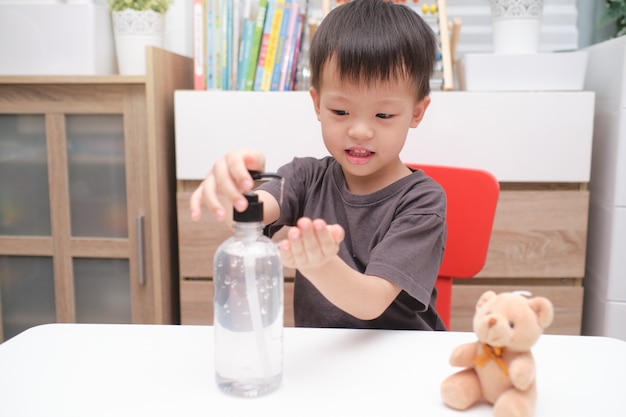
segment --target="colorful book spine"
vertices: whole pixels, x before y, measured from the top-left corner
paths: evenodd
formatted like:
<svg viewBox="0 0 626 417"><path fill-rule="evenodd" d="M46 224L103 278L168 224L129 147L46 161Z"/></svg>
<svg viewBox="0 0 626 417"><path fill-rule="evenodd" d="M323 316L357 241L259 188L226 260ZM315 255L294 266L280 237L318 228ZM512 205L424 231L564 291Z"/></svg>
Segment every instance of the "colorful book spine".
<svg viewBox="0 0 626 417"><path fill-rule="evenodd" d="M222 79L221 90L230 90L231 65L231 57L232 49L231 45L232 41L232 0L222 0L222 38L221 49L222 47L221 62Z"/></svg>
<svg viewBox="0 0 626 417"><path fill-rule="evenodd" d="M214 76L214 88L218 90L222 88L222 57L223 53L222 46L222 26L224 22L222 8L222 0L213 0L213 9L214 17L213 30L214 56L213 60Z"/></svg>
<svg viewBox="0 0 626 417"><path fill-rule="evenodd" d="M276 53L282 22L282 17L284 13L285 0L275 0L274 13L272 19L271 30L267 48L260 91L270 91L273 70L276 57Z"/></svg>
<svg viewBox="0 0 626 417"><path fill-rule="evenodd" d="M268 0L259 0L255 21L251 44L251 48L248 65L246 80L244 89L250 91L254 89L254 83L262 37L268 8Z"/></svg>
<svg viewBox="0 0 626 417"><path fill-rule="evenodd" d="M285 2L281 25L275 56L275 61L270 84L270 91L278 91L281 77L281 73L288 35L292 22L292 15L294 4L294 0L286 0Z"/></svg>
<svg viewBox="0 0 626 417"><path fill-rule="evenodd" d="M302 45L302 41L304 32L304 26L306 18L306 13L300 13L298 17L295 42L294 49L294 53L293 53L289 63L288 72L289 75L285 86L285 90L295 90L296 84L297 75L298 67L298 61L300 57L300 53Z"/></svg>
<svg viewBox="0 0 626 417"><path fill-rule="evenodd" d="M288 30L285 42L284 51L282 55L281 64L279 72L279 78L277 90L284 92L288 77L289 63L293 58L293 55L295 51L295 41L297 37L296 31L297 29L297 22L300 14L298 1L294 1L291 11Z"/></svg>
<svg viewBox="0 0 626 417"><path fill-rule="evenodd" d="M246 83L251 54L252 44L252 40L256 21L248 19L244 19L243 24L243 29L240 49L239 54L237 81L237 90L246 90Z"/></svg>
<svg viewBox="0 0 626 417"><path fill-rule="evenodd" d="M205 0L205 7L206 31L205 35L206 67L206 89L215 89L215 64L214 59L215 55L214 46L214 22L215 18L214 13L214 6L215 0Z"/></svg>
<svg viewBox="0 0 626 417"><path fill-rule="evenodd" d="M275 0L269 0L261 41L257 62L257 66L255 76L253 90L257 91L261 91L261 87L265 65L265 62L267 51L274 13Z"/></svg>
<svg viewBox="0 0 626 417"><path fill-rule="evenodd" d="M231 58L230 67L230 89L234 90L237 89L238 68L239 52L240 47L242 22L241 21L241 0L229 0L231 4L231 15L232 25L230 34L231 38L230 46L231 48L230 60Z"/></svg>
<svg viewBox="0 0 626 417"><path fill-rule="evenodd" d="M204 7L205 0L193 0L193 41L194 53L193 57L194 79L194 90L206 90L205 59L204 49L205 25Z"/></svg>

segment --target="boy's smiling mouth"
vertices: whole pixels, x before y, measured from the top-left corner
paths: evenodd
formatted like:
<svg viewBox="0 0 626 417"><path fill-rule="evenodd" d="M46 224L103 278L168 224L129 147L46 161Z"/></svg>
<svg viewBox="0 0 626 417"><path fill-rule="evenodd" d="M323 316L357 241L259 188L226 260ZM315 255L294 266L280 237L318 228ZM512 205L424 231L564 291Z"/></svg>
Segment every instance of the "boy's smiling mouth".
<svg viewBox="0 0 626 417"><path fill-rule="evenodd" d="M345 151L347 158L350 163L357 164L365 164L371 159L374 154L375 153L364 148L354 147L355 148L350 148Z"/></svg>

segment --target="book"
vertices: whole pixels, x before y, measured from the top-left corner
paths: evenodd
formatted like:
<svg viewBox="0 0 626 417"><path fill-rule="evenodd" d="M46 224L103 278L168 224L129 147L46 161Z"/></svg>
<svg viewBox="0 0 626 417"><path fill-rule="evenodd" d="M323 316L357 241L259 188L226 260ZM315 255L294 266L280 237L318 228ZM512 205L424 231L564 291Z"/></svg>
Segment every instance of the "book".
<svg viewBox="0 0 626 417"><path fill-rule="evenodd" d="M274 8L274 12L272 19L270 34L268 42L264 65L264 68L261 81L260 91L269 91L271 86L272 74L276 57L276 53L282 22L283 13L284 13L285 0L275 0Z"/></svg>
<svg viewBox="0 0 626 417"><path fill-rule="evenodd" d="M254 82L261 43L268 7L268 0L259 0L252 37L251 44L250 54L248 58L248 66L245 85L244 89L249 91L253 90Z"/></svg>
<svg viewBox="0 0 626 417"><path fill-rule="evenodd" d="M284 8L275 56L275 60L270 85L270 91L278 91L283 67L283 63L287 40L290 30L292 30L295 23L295 15L293 12L294 4L294 0L285 0ZM286 64L284 66L286 70Z"/></svg>
<svg viewBox="0 0 626 417"><path fill-rule="evenodd" d="M204 25L205 19L204 14L205 0L193 0L193 46L194 50L193 57L193 64L194 86L194 90L206 90L205 70L204 45L205 29Z"/></svg>
<svg viewBox="0 0 626 417"><path fill-rule="evenodd" d="M213 55L214 89L222 89L222 31L223 18L222 11L222 0L209 0L213 2L213 32L212 36L214 45L213 50Z"/></svg>
<svg viewBox="0 0 626 417"><path fill-rule="evenodd" d="M221 61L220 61L222 77L221 78L221 90L230 90L231 65L232 41L232 10L233 2L230 0L222 0L222 6L221 13L222 11L221 42Z"/></svg>
<svg viewBox="0 0 626 417"><path fill-rule="evenodd" d="M268 0L268 6L262 34L255 75L253 90L260 91L265 65L265 61L273 19L275 0Z"/></svg>
<svg viewBox="0 0 626 417"><path fill-rule="evenodd" d="M235 85L237 90L245 90L245 82L247 75L247 70L250 53L253 30L254 30L254 20L251 19L251 0L244 0L244 4L241 17L241 35L239 41L238 57L236 66L237 68L236 81Z"/></svg>
<svg viewBox="0 0 626 417"><path fill-rule="evenodd" d="M214 33L214 25L215 17L214 12L215 0L205 0L205 18L206 22L205 26L206 30L204 40L205 38L206 64L205 70L206 72L206 89L210 90L215 88L215 63L214 58L215 54Z"/></svg>
<svg viewBox="0 0 626 417"><path fill-rule="evenodd" d="M253 34L255 25L255 21L245 18L242 23L243 28L239 53L237 80L237 90L245 90L251 51Z"/></svg>
<svg viewBox="0 0 626 417"><path fill-rule="evenodd" d="M298 1L294 1L290 14L289 25L285 42L284 50L282 56L279 74L279 81L276 90L284 92L289 72L289 62L293 59L293 55L295 52L295 42L297 38L297 34L296 32L298 24L298 20L300 16L299 5Z"/></svg>
<svg viewBox="0 0 626 417"><path fill-rule="evenodd" d="M238 68L239 52L241 36L241 17L242 12L241 8L242 4L242 0L229 0L231 7L231 13L230 17L232 22L229 34L231 38L230 47L231 48L230 55L230 69L229 74L230 78L229 85L229 89L233 90L237 89Z"/></svg>
<svg viewBox="0 0 626 417"><path fill-rule="evenodd" d="M287 73L288 73L288 77L285 84L285 90L295 90L298 71L298 64L300 57L300 53L302 46L302 42L304 38L304 32L305 28L304 26L306 18L306 13L300 13L298 17L297 24L296 34L294 47L294 51L289 61Z"/></svg>

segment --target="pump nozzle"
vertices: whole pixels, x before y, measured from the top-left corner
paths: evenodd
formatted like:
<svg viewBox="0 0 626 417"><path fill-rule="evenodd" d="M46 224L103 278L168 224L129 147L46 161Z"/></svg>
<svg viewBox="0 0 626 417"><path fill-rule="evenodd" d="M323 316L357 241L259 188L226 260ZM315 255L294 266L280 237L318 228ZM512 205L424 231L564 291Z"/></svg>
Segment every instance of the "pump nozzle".
<svg viewBox="0 0 626 417"><path fill-rule="evenodd" d="M263 217L263 203L258 201L258 197L252 190L244 194L248 201L249 205L248 209L241 213L240 213L233 209L234 219L236 221L250 222L253 221L262 221ZM250 170L248 172L255 181L266 179L277 179L281 180L279 203L282 207L284 184L284 178L280 175L276 173L263 173L258 171ZM250 211L247 215L246 213Z"/></svg>
<svg viewBox="0 0 626 417"><path fill-rule="evenodd" d="M262 173L258 171L250 170L249 169L249 174L251 175L254 180L261 180L265 178L270 179L282 179L283 177L276 173Z"/></svg>

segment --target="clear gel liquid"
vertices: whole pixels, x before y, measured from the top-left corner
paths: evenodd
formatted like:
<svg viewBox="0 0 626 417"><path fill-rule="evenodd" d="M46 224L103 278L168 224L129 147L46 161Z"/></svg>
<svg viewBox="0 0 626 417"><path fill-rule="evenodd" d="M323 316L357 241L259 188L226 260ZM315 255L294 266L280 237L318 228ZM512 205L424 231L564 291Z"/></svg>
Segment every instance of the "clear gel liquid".
<svg viewBox="0 0 626 417"><path fill-rule="evenodd" d="M215 287L214 304L215 360L216 380L220 389L229 394L242 397L255 397L269 393L278 388L282 379L283 343L283 271L276 245L269 239L261 235L259 225L258 230L249 224L243 225L244 231L236 223L235 228L235 236L222 244L216 253L214 262L215 268L214 281Z"/></svg>

